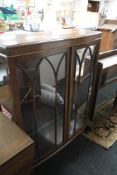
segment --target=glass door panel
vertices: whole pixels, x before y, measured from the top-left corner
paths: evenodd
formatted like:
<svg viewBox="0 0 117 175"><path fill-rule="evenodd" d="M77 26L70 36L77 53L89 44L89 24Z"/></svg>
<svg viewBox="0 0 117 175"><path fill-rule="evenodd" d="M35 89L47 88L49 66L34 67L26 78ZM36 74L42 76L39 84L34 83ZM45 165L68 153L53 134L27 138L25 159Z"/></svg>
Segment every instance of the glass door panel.
<svg viewBox="0 0 117 175"><path fill-rule="evenodd" d="M21 61L16 63L17 80L19 89L21 110L26 132L35 140L36 155L36 160L41 158L54 149L63 143L64 139L63 135L64 127L65 107L66 85L66 80L67 78L66 73L66 69L67 53L61 53L61 54L45 57L38 57L31 59L25 59Z"/></svg>
<svg viewBox="0 0 117 175"><path fill-rule="evenodd" d="M93 45L79 49L76 49L75 53L74 54L73 73L73 79L72 77L73 82L72 95L71 114L70 124L69 135L72 136L75 132L79 130L84 126L86 118L88 118L89 112L89 108L91 95L93 79L94 67L93 68L94 63L95 45Z"/></svg>

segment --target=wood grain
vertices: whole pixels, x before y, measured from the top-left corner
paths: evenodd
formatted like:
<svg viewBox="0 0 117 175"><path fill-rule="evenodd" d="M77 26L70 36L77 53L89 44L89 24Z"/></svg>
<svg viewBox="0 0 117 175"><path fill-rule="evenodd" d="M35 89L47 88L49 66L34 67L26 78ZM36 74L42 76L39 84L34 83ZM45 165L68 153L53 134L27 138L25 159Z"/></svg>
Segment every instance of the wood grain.
<svg viewBox="0 0 117 175"><path fill-rule="evenodd" d="M21 170L23 174L27 167L27 170L31 170L31 166L33 161L33 153L34 155L33 148L33 143L32 139L23 132L16 124L11 121L10 121L3 116L1 112L0 115L0 175L10 175L21 174Z"/></svg>
<svg viewBox="0 0 117 175"><path fill-rule="evenodd" d="M117 20L105 20L104 24L102 24L102 25L98 27L98 31L102 32L102 38L100 48L100 52L104 52L115 49L117 48Z"/></svg>
<svg viewBox="0 0 117 175"><path fill-rule="evenodd" d="M26 32L22 31L18 32L8 32L3 34L0 39L0 52L4 55L7 49L7 56L18 55L24 54L32 52L33 53L41 51L45 51L49 49L53 49L57 48L68 47L75 45L80 44L84 42L90 41L94 39L99 38L101 35L102 34L98 31L97 31L83 30L85 29L79 30L75 28L76 29L64 29L52 31L38 32Z"/></svg>

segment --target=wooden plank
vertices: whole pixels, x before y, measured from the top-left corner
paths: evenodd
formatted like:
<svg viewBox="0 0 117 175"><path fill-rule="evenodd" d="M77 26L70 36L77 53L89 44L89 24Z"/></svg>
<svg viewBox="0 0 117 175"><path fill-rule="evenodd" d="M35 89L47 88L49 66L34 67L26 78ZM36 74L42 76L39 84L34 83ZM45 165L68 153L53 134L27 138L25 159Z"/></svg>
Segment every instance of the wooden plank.
<svg viewBox="0 0 117 175"><path fill-rule="evenodd" d="M24 166L24 170L27 165L28 168L28 160L30 165L31 164L33 159L33 153L34 155L33 148L33 142L31 138L24 132L13 122L5 118L1 112L0 115L0 168L0 175L15 175L14 171L18 173L15 174L19 174L17 171L18 170L20 171ZM30 166L29 169L31 168Z"/></svg>
<svg viewBox="0 0 117 175"><path fill-rule="evenodd" d="M1 53L6 55L9 56L19 55L29 53L36 53L40 51L44 51L57 48L70 47L74 45L76 45L97 39L99 39L101 36L101 32L97 31L93 31L82 29L83 30L79 30L76 28L72 29L62 29L53 31L35 32L29 32L19 31L11 32L7 32L2 35L0 39L0 51Z"/></svg>

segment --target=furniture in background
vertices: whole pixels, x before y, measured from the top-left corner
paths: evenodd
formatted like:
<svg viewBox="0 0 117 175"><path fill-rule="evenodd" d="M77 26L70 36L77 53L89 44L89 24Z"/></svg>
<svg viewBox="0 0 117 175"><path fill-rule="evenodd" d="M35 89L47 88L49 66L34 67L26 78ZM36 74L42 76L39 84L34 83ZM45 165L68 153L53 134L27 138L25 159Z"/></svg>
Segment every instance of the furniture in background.
<svg viewBox="0 0 117 175"><path fill-rule="evenodd" d="M87 11L94 12L98 12L99 11L100 1L88 0L88 6Z"/></svg>
<svg viewBox="0 0 117 175"><path fill-rule="evenodd" d="M0 51L7 63L9 70L8 82L12 93L13 107L11 108L13 121L19 125L35 142L35 152L34 167L42 163L48 159L63 148L79 135L86 126L90 116L93 104L94 84L97 60L98 56L101 37L101 33L97 31L92 31L73 29L62 29L58 31L32 32L17 32L5 33L0 40ZM5 106L7 106L6 102Z"/></svg>
<svg viewBox="0 0 117 175"><path fill-rule="evenodd" d="M100 123L102 123L107 119L112 116L113 113L116 112L117 112L117 49L103 53L100 53L99 55L99 59L97 69L97 73L95 87L94 103L94 107L92 111L95 114L92 114L93 118L91 118L92 122L95 128L96 126L96 125L100 125ZM100 107L104 104L109 103L107 102L112 101L111 105L110 105L109 109L104 109L108 111L106 116L102 118L103 117L96 116L96 109ZM98 121L97 118L97 117L98 117ZM94 123L95 121L95 124Z"/></svg>
<svg viewBox="0 0 117 175"><path fill-rule="evenodd" d="M104 20L98 27L97 30L102 32L102 38L100 48L100 52L106 52L110 50L116 49L117 47L117 20L113 20L105 19Z"/></svg>
<svg viewBox="0 0 117 175"><path fill-rule="evenodd" d="M0 175L29 175L31 172L31 168L33 164L34 148L34 144L31 138L27 135L13 122L9 120L0 112Z"/></svg>

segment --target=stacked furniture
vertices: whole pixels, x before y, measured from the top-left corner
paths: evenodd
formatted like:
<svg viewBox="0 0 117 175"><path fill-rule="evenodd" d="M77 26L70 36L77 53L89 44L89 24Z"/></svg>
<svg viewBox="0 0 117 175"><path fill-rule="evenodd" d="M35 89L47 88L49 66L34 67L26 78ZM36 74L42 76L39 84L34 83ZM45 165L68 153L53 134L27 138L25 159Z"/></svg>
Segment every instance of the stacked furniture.
<svg viewBox="0 0 117 175"><path fill-rule="evenodd" d="M94 107L92 111L93 112L94 112L92 120L93 124L94 123L96 119L95 114L96 116L96 109L100 107L105 104L105 105L109 103L110 103L110 107L107 109L105 109L106 113L106 115L107 116L98 118L98 120L96 124L99 125L109 118L110 117L116 112L117 112L117 49L102 53L100 53L99 56L98 64L97 69L96 83L95 84Z"/></svg>

